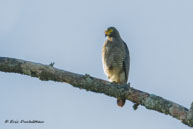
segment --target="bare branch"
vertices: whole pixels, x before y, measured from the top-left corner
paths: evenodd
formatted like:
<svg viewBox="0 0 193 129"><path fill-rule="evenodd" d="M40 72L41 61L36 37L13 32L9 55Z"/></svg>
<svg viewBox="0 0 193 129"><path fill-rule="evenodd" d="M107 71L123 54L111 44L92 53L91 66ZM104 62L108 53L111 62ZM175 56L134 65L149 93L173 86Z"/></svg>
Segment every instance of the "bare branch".
<svg viewBox="0 0 193 129"><path fill-rule="evenodd" d="M54 66L40 64L22 60L12 58L0 57L0 71L6 72L10 72L24 74L32 77L36 77L43 81L50 80L60 82L65 82L71 84L72 86L84 89L88 91L92 91L98 93L102 93L108 96L117 97L115 98L121 97L131 101L137 105L141 105L149 109L157 111L171 116L181 121L185 124L191 127L193 127L193 117L192 108L193 106L191 106L190 110L182 106L171 101L165 99L161 97L141 91L130 87L130 85L123 85L113 84L107 81L106 81L92 77L88 75L82 75L58 69L53 67Z"/></svg>

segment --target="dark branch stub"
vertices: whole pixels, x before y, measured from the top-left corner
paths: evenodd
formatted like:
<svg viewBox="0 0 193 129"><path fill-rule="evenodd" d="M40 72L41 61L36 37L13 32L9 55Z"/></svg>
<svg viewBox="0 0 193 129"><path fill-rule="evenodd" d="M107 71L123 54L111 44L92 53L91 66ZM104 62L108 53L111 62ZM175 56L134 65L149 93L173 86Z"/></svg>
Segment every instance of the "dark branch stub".
<svg viewBox="0 0 193 129"><path fill-rule="evenodd" d="M139 104L135 103L133 106L133 109L136 110L138 109Z"/></svg>
<svg viewBox="0 0 193 129"><path fill-rule="evenodd" d="M189 111L193 113L193 101L192 103Z"/></svg>

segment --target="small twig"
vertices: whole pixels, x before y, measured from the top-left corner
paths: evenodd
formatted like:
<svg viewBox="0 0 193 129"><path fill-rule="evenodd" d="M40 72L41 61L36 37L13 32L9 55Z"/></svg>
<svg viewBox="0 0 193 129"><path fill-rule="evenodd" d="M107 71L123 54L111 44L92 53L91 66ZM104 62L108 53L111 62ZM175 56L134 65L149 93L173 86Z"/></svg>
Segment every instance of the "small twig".
<svg viewBox="0 0 193 129"><path fill-rule="evenodd" d="M54 67L55 62L51 62L49 65L52 67Z"/></svg>
<svg viewBox="0 0 193 129"><path fill-rule="evenodd" d="M193 114L193 101L190 108L190 112L192 112Z"/></svg>

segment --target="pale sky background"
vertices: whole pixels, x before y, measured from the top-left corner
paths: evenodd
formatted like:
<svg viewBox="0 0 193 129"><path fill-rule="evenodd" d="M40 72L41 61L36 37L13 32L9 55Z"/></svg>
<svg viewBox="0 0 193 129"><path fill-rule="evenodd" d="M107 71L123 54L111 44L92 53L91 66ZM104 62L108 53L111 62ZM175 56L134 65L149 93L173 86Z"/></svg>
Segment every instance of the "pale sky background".
<svg viewBox="0 0 193 129"><path fill-rule="evenodd" d="M130 82L132 87L154 94L158 95L182 105L188 108L193 100L193 0L97 0L93 1L89 0L6 0L0 0L0 56L17 58L44 64L49 64L55 61L55 67L58 68L81 74L89 74L92 76L107 80L102 68L101 51L105 39L104 30L110 26L115 26L119 31L122 37L129 47L131 59ZM0 72L0 128L5 129L95 129L190 129L179 121L169 116L153 111L148 110L141 106L136 112L132 108L133 104L127 100L125 107L121 108L116 105L116 99L108 96L74 88L68 84L49 81L41 81L36 78L17 74ZM37 120L46 121L42 124L7 124L3 122L6 120Z"/></svg>

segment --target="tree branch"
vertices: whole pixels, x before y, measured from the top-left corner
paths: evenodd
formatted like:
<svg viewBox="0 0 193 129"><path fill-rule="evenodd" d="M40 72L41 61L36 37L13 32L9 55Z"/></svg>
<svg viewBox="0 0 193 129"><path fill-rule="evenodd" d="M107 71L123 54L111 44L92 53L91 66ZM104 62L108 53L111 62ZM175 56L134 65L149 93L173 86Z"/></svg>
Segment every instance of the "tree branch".
<svg viewBox="0 0 193 129"><path fill-rule="evenodd" d="M115 98L121 97L131 101L137 104L137 105L141 105L149 109L157 111L171 116L181 121L185 124L191 127L193 127L193 102L190 109L188 109L178 104L160 97L153 94L150 94L130 87L130 84L125 85L121 85L110 83L110 82L95 78L88 75L82 75L62 70L55 68L51 65L45 65L17 59L4 57L0 57L0 71L4 72L8 72L24 74L32 77L36 77L40 79L45 81L50 80L60 82L65 82L72 85L72 86L84 89L98 93L102 93L108 96L117 97Z"/></svg>

